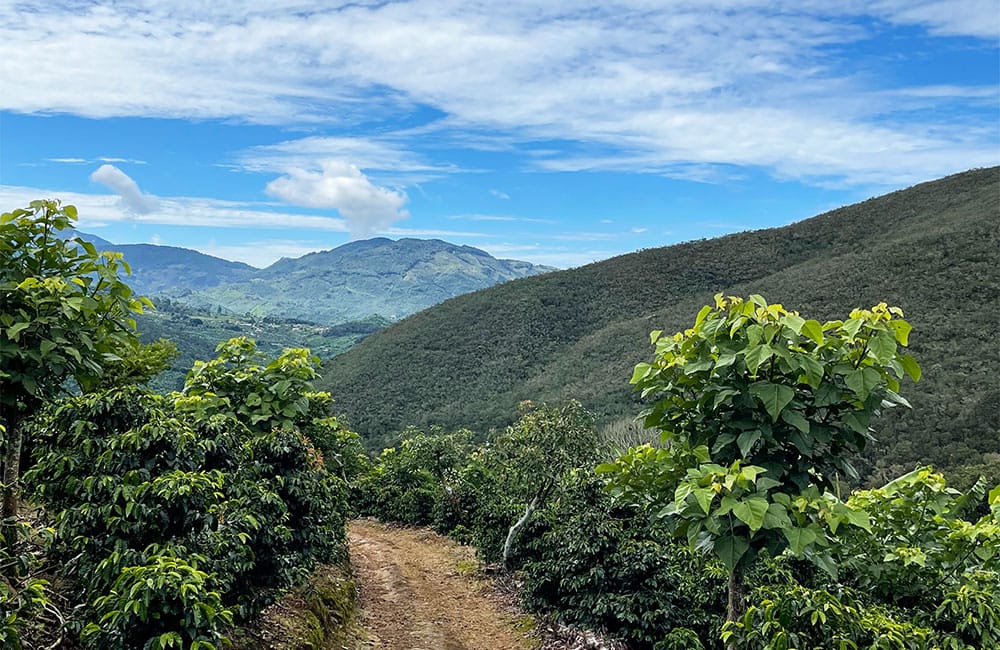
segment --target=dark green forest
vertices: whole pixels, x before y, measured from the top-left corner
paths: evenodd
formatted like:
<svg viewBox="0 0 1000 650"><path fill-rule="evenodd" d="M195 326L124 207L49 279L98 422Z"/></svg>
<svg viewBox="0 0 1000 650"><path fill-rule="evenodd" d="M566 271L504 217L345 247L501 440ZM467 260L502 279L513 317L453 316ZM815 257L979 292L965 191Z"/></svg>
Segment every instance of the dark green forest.
<svg viewBox="0 0 1000 650"><path fill-rule="evenodd" d="M912 412L886 418L879 429L879 444L863 461L863 473L873 485L926 463L935 463L961 485L969 485L979 473L1000 476L1000 441L995 414L1000 410L999 345L1000 325L1000 167L966 172L852 205L789 226L641 251L584 267L515 281L453 299L393 325L324 365L322 387L338 396L337 407L355 429L378 449L405 425L471 428L480 433L510 424L519 401L579 399L605 426L632 420L641 408L627 381L635 363L650 356L647 335L652 330L678 331L717 292L738 295L758 293L820 320L883 301L901 307L913 326L912 349L928 371L911 393Z"/></svg>

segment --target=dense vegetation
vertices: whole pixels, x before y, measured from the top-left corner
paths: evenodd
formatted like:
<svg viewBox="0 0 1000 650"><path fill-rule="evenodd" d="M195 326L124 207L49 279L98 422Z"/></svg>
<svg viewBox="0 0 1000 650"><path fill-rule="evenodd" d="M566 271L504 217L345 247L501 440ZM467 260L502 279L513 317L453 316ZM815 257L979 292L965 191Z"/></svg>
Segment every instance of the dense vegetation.
<svg viewBox="0 0 1000 650"><path fill-rule="evenodd" d="M311 389L320 361L303 349L288 349L273 359L264 358L249 339L235 338L218 346L215 360L194 363L181 391L162 396L139 387L168 364L176 352L167 342L140 345L131 314L150 302L134 296L118 274L128 269L117 253L98 253L91 243L57 236L72 225L76 211L52 201L39 201L0 218L0 385L4 399L0 419L4 440L4 516L0 523L0 647L42 647L211 649L222 647L232 626L248 620L286 588L301 582L320 563L343 561L347 487L360 447L355 436L330 415L331 395ZM20 500L22 463L25 503Z"/></svg>
<svg viewBox="0 0 1000 650"><path fill-rule="evenodd" d="M275 356L287 347L308 348L321 360L326 360L348 349L368 336L390 324L386 319L376 317L329 326L323 326L298 319L273 316L259 317L249 314L235 315L219 310L198 310L177 299L153 297L156 309L136 316L137 326L143 341L153 341L163 338L173 341L178 347L178 358L149 384L152 389L162 392L181 389L187 371L196 360L210 358L219 342L239 336L253 338L259 350L268 356Z"/></svg>
<svg viewBox="0 0 1000 650"><path fill-rule="evenodd" d="M700 311L693 327L672 337L652 336L658 343L654 361L636 365L632 383L653 399L645 422L662 432L660 446L644 445L620 452L599 443L592 419L575 401L559 407L523 403L517 422L475 447L471 432L405 431L399 446L384 450L356 485L354 499L362 511L389 520L428 525L477 546L485 559L519 571L526 604L574 623L604 630L629 642L629 648L659 650L829 648L923 650L991 648L1000 645L1000 492L981 478L965 493L952 489L932 468L919 468L878 488L841 496L839 477L851 473L850 454L870 441L881 409L906 404L899 378L920 378L919 365L903 351L910 329L897 309L884 306L854 312L844 321L810 321L754 295L746 301L720 298Z"/></svg>
<svg viewBox="0 0 1000 650"><path fill-rule="evenodd" d="M735 261L707 254L718 241L646 252L569 273L536 278L448 302L440 312L463 317L444 328L433 309L375 336L343 365L373 359L400 340L419 345L382 362L396 374L428 373L428 382L460 397L417 418L390 419L380 403L367 421L398 443L368 458L358 438L335 417L331 394L315 390L320 360L302 347L263 353L249 337L229 338L191 365L178 392L145 389L178 355L168 340L141 344L137 328L151 303L125 284L126 262L79 239L57 236L73 225L75 210L42 200L0 217L0 429L4 444L4 512L0 524L0 646L210 650L321 564L345 560L344 521L351 511L435 529L477 546L484 560L518 577L526 607L623 638L633 650L836 648L875 650L969 650L1000 646L1000 487L989 454L997 451L991 398L997 390L985 360L972 358L963 327L993 335L998 323L967 305L948 265L979 274L975 289L988 301L997 294L994 244L1000 168L960 175L783 229L720 240L765 248L768 258ZM601 370L598 366L632 345L617 341L594 357L595 345L663 314L656 305L625 322L608 310L632 304L627 289L650 258L670 266L661 287L639 286L638 293L675 292L668 317L689 326L672 336L652 332L653 356L643 351ZM758 296L713 298L681 314L709 285L725 282L807 293L825 281L829 302L800 314ZM854 281L853 301L877 289L913 298L907 279L878 275L901 259L946 314L887 306L876 295L871 309L834 309ZM511 396L533 397L564 381L563 394L616 369L627 363L637 397L618 401L599 383L580 391L607 408L600 419L574 399L508 403ZM479 430L425 426L393 434L389 421L433 422L444 414ZM362 322L307 332L317 337L365 336L382 323ZM644 426L597 427L618 409L645 410ZM378 399L418 414L427 392L400 403L390 381ZM930 466L911 467L923 454L937 458L957 476L960 492ZM453 337L467 321L484 326L471 348ZM170 303L166 323L202 318ZM458 368L428 363L454 358L450 344L468 356ZM314 328L294 317L249 323ZM489 352L492 336L512 334L502 354ZM475 320L491 298L501 297L488 323ZM874 214L863 249L853 229ZM471 376L474 388L507 387L471 397L461 382ZM959 242L962 256L938 259L937 252ZM924 436L943 432L952 417L935 453ZM871 452L878 444L896 454L892 461ZM438 325L434 339L420 339L427 323ZM383 380L381 365L373 365L367 381ZM954 364L985 384L972 387ZM205 319L225 324L217 310Z"/></svg>
<svg viewBox="0 0 1000 650"><path fill-rule="evenodd" d="M573 396L595 413L601 426L631 419L639 408L627 385L634 361L646 355L646 336L651 329L678 330L716 293L761 294L823 320L883 301L903 308L913 326L911 346L928 376L908 393L914 410L910 418L887 417L879 442L858 465L873 486L928 462L941 467L960 485L969 486L981 472L1000 479L1000 442L995 414L1000 403L1000 381L995 371L1000 324L995 308L1000 302L1000 167L967 172L850 206L789 226L637 252L581 268L519 280L451 300L398 323L324 365L322 387L338 395L338 407L374 448L404 426L469 427L481 434L512 422L519 402L528 399L558 402Z"/></svg>

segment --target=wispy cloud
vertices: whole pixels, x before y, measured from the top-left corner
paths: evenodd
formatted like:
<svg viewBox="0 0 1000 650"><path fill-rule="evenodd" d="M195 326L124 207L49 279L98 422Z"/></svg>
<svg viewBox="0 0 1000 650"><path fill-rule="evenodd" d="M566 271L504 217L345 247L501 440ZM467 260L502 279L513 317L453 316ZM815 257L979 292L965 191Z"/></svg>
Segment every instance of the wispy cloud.
<svg viewBox="0 0 1000 650"><path fill-rule="evenodd" d="M79 212L79 228L84 229L119 222L181 226L201 226L221 228L260 228L329 231L343 233L350 232L345 219L259 209L259 204L194 197L158 197L159 207L154 213L131 215L123 212L119 206L120 199L118 195L93 194L38 188L0 185L0 205L10 207L26 205L33 200L41 198L58 198L65 204L75 205Z"/></svg>
<svg viewBox="0 0 1000 650"><path fill-rule="evenodd" d="M499 190L493 189L489 189L489 193L496 198L503 200L509 200L510 198L509 194L506 193Z"/></svg>
<svg viewBox="0 0 1000 650"><path fill-rule="evenodd" d="M501 6L491 2L296 3L295 12L276 0L252 3L147 0L129 4L51 3L8 3L0 6L0 58L4 80L19 92L0 95L0 109L32 113L66 112L92 117L135 116L187 119L223 119L301 127L345 128L363 124L369 133L384 133L385 116L411 117L416 129L366 140L308 137L252 150L238 163L252 169L287 175L292 168L317 173L320 160L346 160L360 168L433 175L456 171L429 139L497 149L531 142L552 153L525 161L552 170L592 169L674 174L713 164L752 166L782 177L826 184L832 176L847 182L905 183L998 160L993 113L982 102L998 100L998 89L956 87L948 99L959 109L942 113L925 104L902 117L876 81L867 77L850 53L854 45L879 38L886 25L911 25L927 35L981 39L966 46L995 49L1000 27L995 0L882 0L873 3L803 0L684 0L668 3L632 0L604 3L512 1ZM939 90L915 88L908 92L925 97Z"/></svg>
<svg viewBox="0 0 1000 650"><path fill-rule="evenodd" d="M146 161L127 158L103 156L93 158L69 157L60 157L46 158L44 162L50 162L66 164L89 164L97 162L108 163L125 163L146 165Z"/></svg>
<svg viewBox="0 0 1000 650"><path fill-rule="evenodd" d="M143 215L151 213L158 208L159 203L156 197L142 192L136 182L129 176L113 165L104 164L92 173L90 177L91 181L101 184L115 192L120 198L120 204L123 209L130 214Z"/></svg>

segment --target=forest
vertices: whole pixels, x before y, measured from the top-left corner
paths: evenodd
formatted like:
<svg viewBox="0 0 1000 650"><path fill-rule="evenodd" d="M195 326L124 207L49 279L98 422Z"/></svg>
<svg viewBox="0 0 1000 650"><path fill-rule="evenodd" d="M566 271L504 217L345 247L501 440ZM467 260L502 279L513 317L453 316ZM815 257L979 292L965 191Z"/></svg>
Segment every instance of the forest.
<svg viewBox="0 0 1000 650"><path fill-rule="evenodd" d="M154 306L127 286L127 261L78 238L56 236L74 225L77 210L54 201L38 201L0 216L0 422L4 438L2 520L0 524L0 647L217 650L246 633L264 608L325 566L348 566L344 522L358 515L434 529L476 547L483 562L518 580L525 609L615 636L636 650L821 648L955 650L1000 647L1000 487L994 478L972 477L957 489L929 464L908 468L874 485L860 485L864 465L885 420L910 418L913 390L941 370L909 346L916 314L879 300L837 314L801 312L748 292L743 298L719 292L685 315L679 332L653 330L622 389L634 391L641 421L609 430L579 400L519 401L508 415L509 424L486 432L440 427L406 428L384 449L371 454L335 408L341 395L320 391L320 360L302 347L267 355L245 336L220 342L211 359L193 361L180 390L158 393L147 386L177 355L169 341L140 342L136 318Z"/></svg>

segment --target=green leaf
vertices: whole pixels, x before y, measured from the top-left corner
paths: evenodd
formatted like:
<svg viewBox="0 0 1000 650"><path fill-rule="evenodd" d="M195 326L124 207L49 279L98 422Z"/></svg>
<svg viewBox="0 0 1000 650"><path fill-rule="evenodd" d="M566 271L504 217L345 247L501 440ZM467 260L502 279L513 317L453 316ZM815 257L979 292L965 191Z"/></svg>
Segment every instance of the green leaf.
<svg viewBox="0 0 1000 650"><path fill-rule="evenodd" d="M915 382L919 381L922 373L920 367L915 359L911 355L905 354L899 357L899 362L906 374Z"/></svg>
<svg viewBox="0 0 1000 650"><path fill-rule="evenodd" d="M913 327L907 322L903 320L893 320L888 323L889 326L893 331L895 339L900 345L908 346L908 336Z"/></svg>
<svg viewBox="0 0 1000 650"><path fill-rule="evenodd" d="M630 384L636 384L647 377L650 373L652 369L651 365L647 363L640 363L635 366L633 374L630 380Z"/></svg>
<svg viewBox="0 0 1000 650"><path fill-rule="evenodd" d="M736 441L741 453L742 457L746 458L753 446L761 437L761 432L757 429L752 429L741 433L738 437Z"/></svg>
<svg viewBox="0 0 1000 650"><path fill-rule="evenodd" d="M692 493L705 515L709 514L711 503L714 498L715 494L710 488L700 488L692 490Z"/></svg>
<svg viewBox="0 0 1000 650"><path fill-rule="evenodd" d="M801 432L808 435L810 431L810 423L800 412L792 410L786 410L781 412L781 419L785 422L792 425Z"/></svg>
<svg viewBox="0 0 1000 650"><path fill-rule="evenodd" d="M801 329L801 334L806 336L818 345L823 345L825 340L822 326L818 321L810 319L805 321Z"/></svg>
<svg viewBox="0 0 1000 650"><path fill-rule="evenodd" d="M745 360L748 368L752 375L756 375L759 367L765 362L773 356L774 352L767 344L759 344L750 346L745 353Z"/></svg>
<svg viewBox="0 0 1000 650"><path fill-rule="evenodd" d="M763 526L764 520L769 506L767 500L759 497L753 497L746 500L741 501L734 506L732 511L735 516L749 526L751 532L755 532Z"/></svg>
<svg viewBox="0 0 1000 650"><path fill-rule="evenodd" d="M886 331L882 331L869 340L869 350L880 363L886 363L895 357L897 346L896 341L893 335Z"/></svg>
<svg viewBox="0 0 1000 650"><path fill-rule="evenodd" d="M856 318L852 318L843 323L841 330L848 335L848 339L853 339L857 334L863 323L862 319Z"/></svg>
<svg viewBox="0 0 1000 650"><path fill-rule="evenodd" d="M864 401L870 395L871 391L880 385L882 380L881 376L876 370L866 367L853 370L845 376L845 382L850 389L855 393L860 401Z"/></svg>
<svg viewBox="0 0 1000 650"><path fill-rule="evenodd" d="M741 537L729 536L725 536L717 539L714 545L714 551L716 555L731 573L736 568L740 560L746 553L749 548L749 544L747 540Z"/></svg>
<svg viewBox="0 0 1000 650"><path fill-rule="evenodd" d="M776 422L782 411L794 398L794 390L790 387L769 382L756 382L749 387L749 392L762 403L772 419L772 422Z"/></svg>
<svg viewBox="0 0 1000 650"><path fill-rule="evenodd" d="M23 320L22 322L18 322L8 328L7 329L7 337L14 341L18 341L21 332L27 328L31 323Z"/></svg>
<svg viewBox="0 0 1000 650"><path fill-rule="evenodd" d="M762 527L769 530L776 529L792 528L792 523L784 506L778 503L770 503L765 514Z"/></svg>
<svg viewBox="0 0 1000 650"><path fill-rule="evenodd" d="M807 546L813 543L817 540L817 536L815 532L808 528L800 528L796 527L782 529L782 532L788 541L790 549L795 556L801 556Z"/></svg>
<svg viewBox="0 0 1000 650"><path fill-rule="evenodd" d="M868 418L860 413L855 411L854 412L850 412L843 416L843 422L849 426L854 431L860 434L864 434L868 433Z"/></svg>

